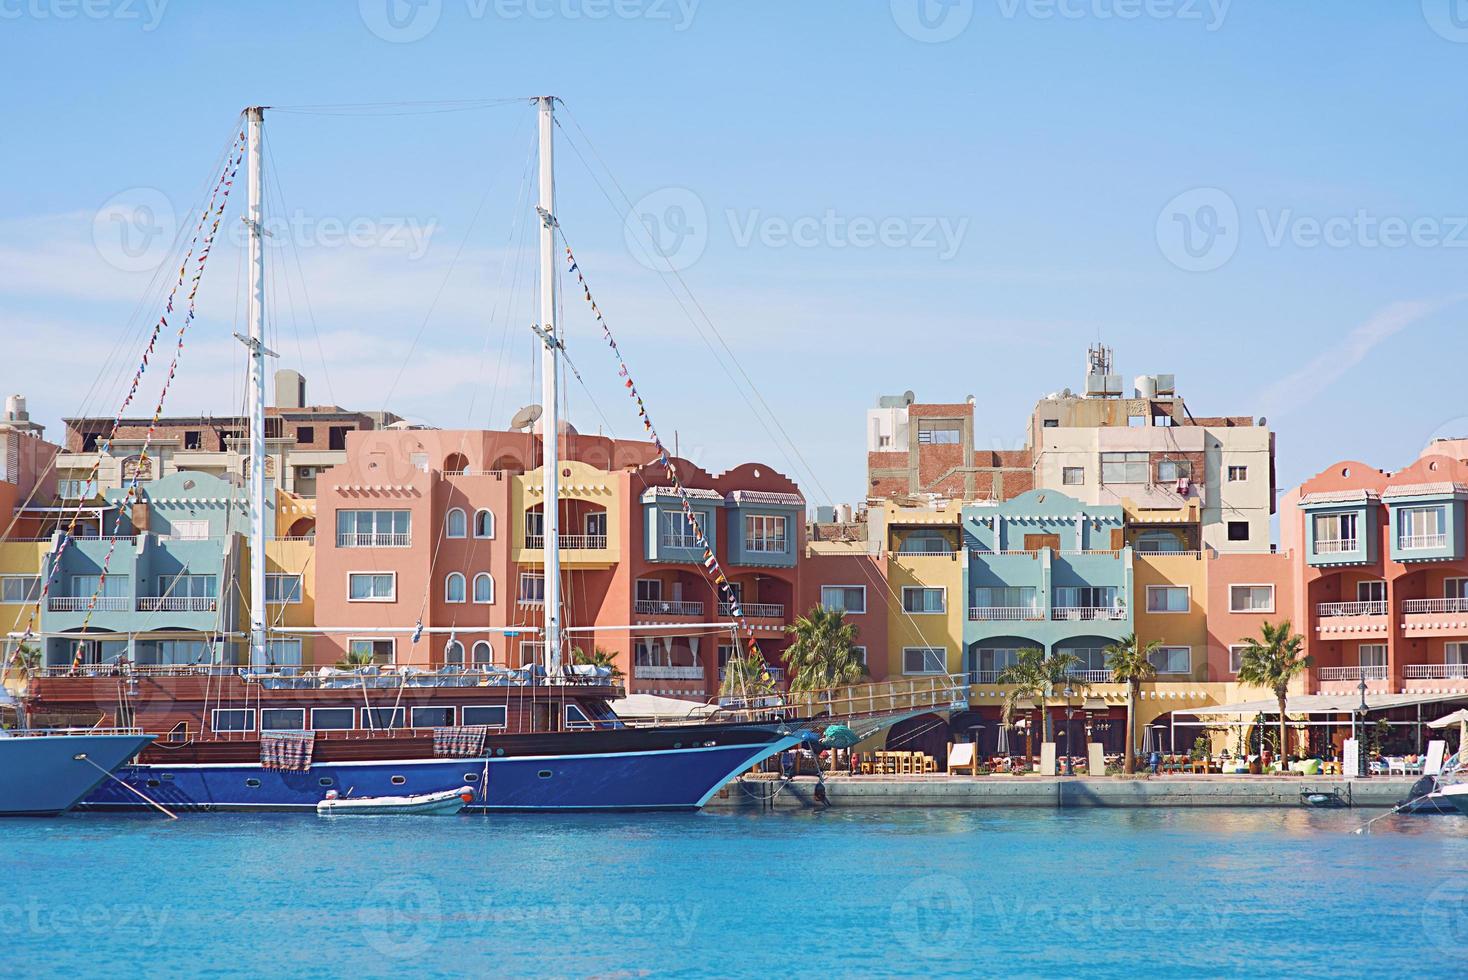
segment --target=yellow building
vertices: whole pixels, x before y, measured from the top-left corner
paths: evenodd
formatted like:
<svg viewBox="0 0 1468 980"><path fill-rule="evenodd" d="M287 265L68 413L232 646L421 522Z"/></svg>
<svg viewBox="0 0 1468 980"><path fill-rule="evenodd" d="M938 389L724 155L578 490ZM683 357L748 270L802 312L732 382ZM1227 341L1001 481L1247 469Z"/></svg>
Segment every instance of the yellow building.
<svg viewBox="0 0 1468 980"><path fill-rule="evenodd" d="M888 503L882 509L883 531L882 551L886 561L887 583L894 606L888 613L888 677L963 671L963 628L968 604L964 595L964 571L959 506L956 502L943 509L904 508Z"/></svg>

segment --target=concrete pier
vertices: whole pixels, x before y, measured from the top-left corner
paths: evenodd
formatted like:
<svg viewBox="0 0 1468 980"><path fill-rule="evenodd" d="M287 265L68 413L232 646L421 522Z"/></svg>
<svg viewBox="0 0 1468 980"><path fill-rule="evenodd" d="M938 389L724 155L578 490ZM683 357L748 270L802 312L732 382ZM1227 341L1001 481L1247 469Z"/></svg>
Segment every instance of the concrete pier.
<svg viewBox="0 0 1468 980"><path fill-rule="evenodd" d="M1359 808L1389 808L1406 798L1414 778L1380 777L1350 781L1339 777L1197 776L1062 778L1031 776L966 777L941 775L912 777L828 777L824 784L826 798L832 808L901 807L1291 807L1302 807L1302 793L1337 794L1350 805ZM806 775L792 780L752 779L731 783L706 804L715 809L814 809L823 806L816 800L818 781Z"/></svg>

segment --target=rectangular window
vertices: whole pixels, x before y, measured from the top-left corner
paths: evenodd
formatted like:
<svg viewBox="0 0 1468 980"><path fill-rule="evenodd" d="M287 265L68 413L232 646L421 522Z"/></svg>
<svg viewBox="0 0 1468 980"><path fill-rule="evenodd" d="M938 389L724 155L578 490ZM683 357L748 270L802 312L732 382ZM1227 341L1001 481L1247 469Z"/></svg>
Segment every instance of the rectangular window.
<svg viewBox="0 0 1468 980"><path fill-rule="evenodd" d="M919 614L940 614L946 612L946 588L903 587L902 592L903 610L908 613Z"/></svg>
<svg viewBox="0 0 1468 980"><path fill-rule="evenodd" d="M414 706L411 710L412 728L434 728L449 727L453 726L454 709L450 706Z"/></svg>
<svg viewBox="0 0 1468 980"><path fill-rule="evenodd" d="M1228 482L1245 482L1248 478L1248 467L1243 465L1232 465L1227 468L1227 478Z"/></svg>
<svg viewBox="0 0 1468 980"><path fill-rule="evenodd" d="M74 501L79 500L90 500L99 494L97 481L93 480L63 479L58 482L58 494L62 500Z"/></svg>
<svg viewBox="0 0 1468 980"><path fill-rule="evenodd" d="M349 601L361 601L390 602L395 601L396 573L348 573Z"/></svg>
<svg viewBox="0 0 1468 980"><path fill-rule="evenodd" d="M300 445L309 445L315 441L314 431L314 427L310 426L298 426L296 429L296 442Z"/></svg>
<svg viewBox="0 0 1468 980"><path fill-rule="evenodd" d="M1248 648L1244 645L1231 645L1229 648L1229 673L1236 676L1241 668L1243 653Z"/></svg>
<svg viewBox="0 0 1468 980"><path fill-rule="evenodd" d="M1244 521L1229 521L1227 527L1227 539L1232 542L1246 542L1250 540L1250 526L1248 522Z"/></svg>
<svg viewBox="0 0 1468 980"><path fill-rule="evenodd" d="M311 726L313 730L355 730L355 709L350 707L332 707L330 708L311 708Z"/></svg>
<svg viewBox="0 0 1468 980"><path fill-rule="evenodd" d="M109 574L104 582L100 575L81 575L71 576L71 597L88 599L95 595L101 598L123 598L131 595L130 577L125 575Z"/></svg>
<svg viewBox="0 0 1468 980"><path fill-rule="evenodd" d="M337 546L341 548L374 547L409 547L411 543L411 512L406 510L338 510L337 515Z"/></svg>
<svg viewBox="0 0 1468 980"><path fill-rule="evenodd" d="M302 639L269 639L266 646L266 654L268 658L268 664L278 666L302 666Z"/></svg>
<svg viewBox="0 0 1468 980"><path fill-rule="evenodd" d="M751 552L777 554L786 552L788 544L787 532L788 518L784 516L766 515L745 515L745 548Z"/></svg>
<svg viewBox="0 0 1468 980"><path fill-rule="evenodd" d="M346 451L347 434L352 431L350 427L332 426L328 431L329 449L335 451Z"/></svg>
<svg viewBox="0 0 1468 980"><path fill-rule="evenodd" d="M348 651L355 657L370 656L372 664L387 665L395 663L395 638L357 638L348 640Z"/></svg>
<svg viewBox="0 0 1468 980"><path fill-rule="evenodd" d="M518 600L522 604L543 604L545 600L545 581L543 573L525 573L521 572L519 580Z"/></svg>
<svg viewBox="0 0 1468 980"><path fill-rule="evenodd" d="M303 590L303 578L300 574L267 573L265 584L266 603L271 604L296 604L302 602Z"/></svg>
<svg viewBox="0 0 1468 980"><path fill-rule="evenodd" d="M1190 461L1182 460L1164 460L1158 463L1158 483L1172 483L1184 479L1191 479L1192 473L1192 465Z"/></svg>
<svg viewBox="0 0 1468 980"><path fill-rule="evenodd" d="M1274 612L1275 596L1275 589L1273 585L1232 585L1230 589L1230 611L1234 613L1270 613Z"/></svg>
<svg viewBox="0 0 1468 980"><path fill-rule="evenodd" d="M665 511L660 511L659 521L661 546L665 548L691 548L696 546L696 538L693 527L685 514L680 511Z"/></svg>
<svg viewBox="0 0 1468 980"><path fill-rule="evenodd" d="M202 432L197 430L187 430L184 434L184 443L183 448L188 451L196 451L202 449Z"/></svg>
<svg viewBox="0 0 1468 980"><path fill-rule="evenodd" d="M22 603L39 601L42 585L42 580L40 576L2 576L0 580L0 602L7 603Z"/></svg>
<svg viewBox="0 0 1468 980"><path fill-rule="evenodd" d="M1358 650L1359 665L1363 667L1387 667L1387 644L1359 644Z"/></svg>
<svg viewBox="0 0 1468 980"><path fill-rule="evenodd" d="M1444 597L1450 599L1455 599L1468 598L1468 578L1447 578L1444 583Z"/></svg>
<svg viewBox="0 0 1468 980"><path fill-rule="evenodd" d="M858 659L859 662L864 669L869 668L867 647L863 645L853 645L851 649Z"/></svg>
<svg viewBox="0 0 1468 980"><path fill-rule="evenodd" d="M1149 457L1147 452L1132 453L1101 453L1101 483L1106 484L1149 484Z"/></svg>
<svg viewBox="0 0 1468 980"><path fill-rule="evenodd" d="M922 445L958 445L961 441L961 427L955 424L940 424L920 424L918 435L918 442Z"/></svg>
<svg viewBox="0 0 1468 980"><path fill-rule="evenodd" d="M254 720L255 714L254 709L213 709L212 714L211 725L213 732L249 732L254 730L255 726Z"/></svg>
<svg viewBox="0 0 1468 980"><path fill-rule="evenodd" d="M866 610L866 590L864 586L821 586L821 604L826 610L843 611L849 614L864 614Z"/></svg>
<svg viewBox="0 0 1468 980"><path fill-rule="evenodd" d="M543 663L545 656L545 644L540 641L521 641L518 647L521 667Z"/></svg>
<svg viewBox="0 0 1468 980"><path fill-rule="evenodd" d="M405 724L405 709L401 707L395 708L362 708L362 728L372 730L383 730L403 728Z"/></svg>
<svg viewBox="0 0 1468 980"><path fill-rule="evenodd" d="M1059 587L1055 588L1056 598L1056 606L1062 608L1085 608L1106 609L1119 608L1116 586L1115 587Z"/></svg>
<svg viewBox="0 0 1468 980"><path fill-rule="evenodd" d="M909 647L903 649L903 668L905 674L940 674L946 672L946 652L943 648Z"/></svg>
<svg viewBox="0 0 1468 980"><path fill-rule="evenodd" d="M605 511L600 511L585 514L583 523L584 533L587 537L605 539L607 535L607 515Z"/></svg>
<svg viewBox="0 0 1468 980"><path fill-rule="evenodd" d="M1358 602L1383 603L1387 602L1387 583L1383 580L1364 580L1357 583L1356 598Z"/></svg>
<svg viewBox="0 0 1468 980"><path fill-rule="evenodd" d="M1162 586L1147 586L1147 612L1152 613L1187 613L1190 607L1190 590L1186 587Z"/></svg>
<svg viewBox="0 0 1468 980"><path fill-rule="evenodd" d="M262 731L298 731L305 730L305 721L306 713L304 708L261 708L260 713L260 726Z"/></svg>
<svg viewBox="0 0 1468 980"><path fill-rule="evenodd" d="M639 579L636 583L636 600L642 602L657 602L662 600L662 581L658 580Z"/></svg>
<svg viewBox="0 0 1468 980"><path fill-rule="evenodd" d="M1044 419L1042 422L1042 428L1059 428L1059 419Z"/></svg>
<svg viewBox="0 0 1468 980"><path fill-rule="evenodd" d="M1156 670L1158 674L1186 674L1191 673L1191 649L1187 647L1161 647L1148 656L1150 661Z"/></svg>
<svg viewBox="0 0 1468 980"><path fill-rule="evenodd" d="M208 520L178 520L171 523L169 537L178 540L207 540L210 536L210 529Z"/></svg>
<svg viewBox="0 0 1468 980"><path fill-rule="evenodd" d="M1414 507L1401 509L1398 513L1398 547L1404 550L1417 550L1439 548L1446 546L1445 521L1445 509L1441 507Z"/></svg>
<svg viewBox="0 0 1468 980"><path fill-rule="evenodd" d="M941 534L925 533L912 533L903 538L899 545L899 553L919 555L944 555L953 554L955 549L948 539Z"/></svg>
<svg viewBox="0 0 1468 980"><path fill-rule="evenodd" d="M544 537L544 516L542 511L526 511L525 516L525 534L527 539L539 539ZM543 542L538 542L537 545L543 545Z"/></svg>
<svg viewBox="0 0 1468 980"><path fill-rule="evenodd" d="M461 708L462 724L466 726L481 726L502 729L507 727L507 707L503 705L492 705L488 706L465 706Z"/></svg>
<svg viewBox="0 0 1468 980"><path fill-rule="evenodd" d="M1332 514L1316 515L1313 522L1314 536L1314 550L1316 554L1328 554L1349 553L1357 550L1357 514Z"/></svg>
<svg viewBox="0 0 1468 980"><path fill-rule="evenodd" d="M147 642L139 645L139 656L142 662L154 665L196 665L216 662L215 650L208 641L200 640L169 639Z"/></svg>
<svg viewBox="0 0 1468 980"><path fill-rule="evenodd" d="M1468 666L1468 643L1458 642L1445 643L1444 658L1446 665L1460 668Z"/></svg>
<svg viewBox="0 0 1468 980"><path fill-rule="evenodd" d="M1063 467L1062 478L1063 485L1068 485L1073 486L1080 485L1084 485L1084 467L1067 467Z"/></svg>

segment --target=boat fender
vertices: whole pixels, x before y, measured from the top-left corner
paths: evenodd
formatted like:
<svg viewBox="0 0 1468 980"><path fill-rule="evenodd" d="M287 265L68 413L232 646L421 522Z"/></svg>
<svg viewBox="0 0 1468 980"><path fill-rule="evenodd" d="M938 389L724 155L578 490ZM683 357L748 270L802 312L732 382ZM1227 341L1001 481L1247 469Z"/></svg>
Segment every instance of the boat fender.
<svg viewBox="0 0 1468 980"><path fill-rule="evenodd" d="M467 785L460 788L459 792L459 796L462 801L467 804L472 802L474 798L474 790Z"/></svg>
<svg viewBox="0 0 1468 980"><path fill-rule="evenodd" d="M324 799L330 800L334 800L339 798L338 790L332 789L327 792Z"/></svg>

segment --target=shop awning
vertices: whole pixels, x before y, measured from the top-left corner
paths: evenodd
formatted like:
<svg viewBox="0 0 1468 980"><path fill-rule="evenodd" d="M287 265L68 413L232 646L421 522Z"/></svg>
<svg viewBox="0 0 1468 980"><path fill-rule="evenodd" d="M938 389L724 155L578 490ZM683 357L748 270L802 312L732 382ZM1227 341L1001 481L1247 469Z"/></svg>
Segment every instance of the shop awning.
<svg viewBox="0 0 1468 980"><path fill-rule="evenodd" d="M1351 714L1359 708L1361 699L1360 693L1346 694L1291 695L1287 698L1286 709L1288 714ZM1373 711L1427 704L1458 702L1468 703L1468 693L1421 693L1400 694L1367 694L1366 699L1368 709ZM1269 698L1210 707L1176 709L1174 713L1198 716L1229 716L1278 715L1277 699Z"/></svg>

